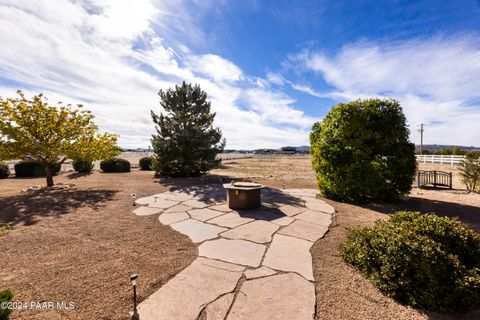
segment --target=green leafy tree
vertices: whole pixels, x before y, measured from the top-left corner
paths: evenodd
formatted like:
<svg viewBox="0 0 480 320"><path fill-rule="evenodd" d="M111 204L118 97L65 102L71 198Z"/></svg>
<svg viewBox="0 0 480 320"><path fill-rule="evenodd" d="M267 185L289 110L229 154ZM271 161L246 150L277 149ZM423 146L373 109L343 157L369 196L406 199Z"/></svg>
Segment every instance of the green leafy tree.
<svg viewBox="0 0 480 320"><path fill-rule="evenodd" d="M414 145L408 141L409 131L406 125L406 119L398 102L394 100L369 99L356 101L335 106L322 121L314 124L310 136L312 159L312 164L316 172L320 192L327 197L347 201L357 202L376 199L385 200L393 200L398 199L400 195L407 193L411 188L416 168L415 150Z"/></svg>
<svg viewBox="0 0 480 320"><path fill-rule="evenodd" d="M211 103L207 101L207 94L197 85L193 86L184 82L181 86L176 86L165 91L159 90L160 104L165 111L157 115L152 110L151 114L156 127L157 134L153 136L151 141L154 153L153 163L152 165L157 175L179 177L197 176L218 165L220 161L216 156L223 151L226 139L222 139L222 133L219 128L213 127L215 113L211 113Z"/></svg>
<svg viewBox="0 0 480 320"><path fill-rule="evenodd" d="M56 106L50 106L42 93L28 100L19 89L17 98L0 99L0 159L19 159L38 161L45 169L47 183L49 187L54 185L53 174L67 159L87 159L92 161L112 157L120 153L117 143L117 135L106 133L102 134L98 132L98 128L93 121L94 117L90 111L82 110L81 104L74 108L62 105Z"/></svg>

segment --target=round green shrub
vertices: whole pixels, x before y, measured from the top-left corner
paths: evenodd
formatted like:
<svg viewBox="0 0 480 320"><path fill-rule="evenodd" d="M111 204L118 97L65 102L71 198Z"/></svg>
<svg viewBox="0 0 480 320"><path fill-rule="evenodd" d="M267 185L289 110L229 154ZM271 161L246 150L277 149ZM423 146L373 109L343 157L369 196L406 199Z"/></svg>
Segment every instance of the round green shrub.
<svg viewBox="0 0 480 320"><path fill-rule="evenodd" d="M455 219L416 212L400 212L391 216L388 221L377 221L374 227L353 229L348 232L347 239L341 246L341 252L344 260L358 269L378 288L387 295L402 303L430 310L447 311L455 311L471 309L480 306L480 235Z"/></svg>
<svg viewBox="0 0 480 320"><path fill-rule="evenodd" d="M141 170L152 170L152 157L142 157L139 161L139 165Z"/></svg>
<svg viewBox="0 0 480 320"><path fill-rule="evenodd" d="M398 102L394 100L369 99L371 100L359 100L345 104L339 104L332 109L321 122L314 124L310 136L312 159L312 163L317 175L318 185L320 193L329 198L346 201L357 202L372 200L395 200L410 190L416 169L416 161L414 144L409 142L409 131L406 125L406 119Z"/></svg>
<svg viewBox="0 0 480 320"><path fill-rule="evenodd" d="M5 162L0 162L0 179L3 179L8 178L9 174L10 174L10 170L9 169L8 164L4 163Z"/></svg>
<svg viewBox="0 0 480 320"><path fill-rule="evenodd" d="M104 160L100 162L100 168L101 168L103 172L109 173L120 172L130 172L130 166L131 168L130 162L124 159L118 158L114 158L110 159Z"/></svg>
<svg viewBox="0 0 480 320"><path fill-rule="evenodd" d="M6 303L10 302L13 298L14 294L13 293L10 289L7 289L0 291L0 303L4 302ZM12 309L6 308L0 308L0 320L6 320L12 311Z"/></svg>
<svg viewBox="0 0 480 320"><path fill-rule="evenodd" d="M43 165L36 161L22 161L15 164L14 167L16 177L42 177L46 175L45 173L45 169ZM53 174L56 175L60 170L61 166L57 165L52 165L53 170Z"/></svg>
<svg viewBox="0 0 480 320"><path fill-rule="evenodd" d="M80 173L91 173L94 167L94 163L92 161L88 160L80 159L75 159L72 164L74 169L74 170Z"/></svg>

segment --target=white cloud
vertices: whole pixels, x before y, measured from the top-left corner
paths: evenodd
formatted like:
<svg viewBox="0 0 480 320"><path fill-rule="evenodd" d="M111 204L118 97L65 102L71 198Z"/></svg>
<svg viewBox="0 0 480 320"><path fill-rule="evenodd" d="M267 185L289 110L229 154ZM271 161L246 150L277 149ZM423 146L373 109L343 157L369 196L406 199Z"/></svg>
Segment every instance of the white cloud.
<svg viewBox="0 0 480 320"><path fill-rule="evenodd" d="M480 145L480 131L475 129L480 119L480 92L477 87L480 82L480 47L478 38L456 37L458 38L443 38L421 39L389 43L362 42L344 47L335 56L328 56L321 52L302 52L293 59L301 64L303 68L319 73L333 89L327 94L334 99L342 101L370 97L393 97L401 102L411 127L411 138L418 143L417 125L427 122L426 143Z"/></svg>
<svg viewBox="0 0 480 320"><path fill-rule="evenodd" d="M17 1L0 0L0 73L3 79L0 83L0 96L11 96L19 84L29 94L43 92L53 101L61 100L66 103L81 103L93 111L102 130L120 133L120 144L127 147L147 146L154 129L150 119L150 110L160 111L157 93L159 89L166 89L184 80L199 84L208 94L217 115L216 122L224 132L228 148L278 147L289 144L295 145L307 143L311 119L295 108L294 101L284 95L271 91L265 86L266 80L246 76L240 68L230 61L213 53L198 54L188 45L199 41L203 34L197 28L188 8L181 0L169 1L133 1L121 0L76 2L64 0L55 1L39 0L27 5ZM252 105L243 103L248 100Z"/></svg>

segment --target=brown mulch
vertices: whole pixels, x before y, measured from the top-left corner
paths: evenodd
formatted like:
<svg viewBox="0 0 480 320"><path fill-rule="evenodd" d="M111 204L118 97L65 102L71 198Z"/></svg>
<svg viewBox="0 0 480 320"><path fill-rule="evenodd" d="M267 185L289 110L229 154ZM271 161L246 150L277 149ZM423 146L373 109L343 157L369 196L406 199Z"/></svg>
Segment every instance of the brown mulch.
<svg viewBox="0 0 480 320"><path fill-rule="evenodd" d="M193 243L186 237L159 223L156 216L138 217L132 214L132 202L130 194L147 195L163 191L167 188L153 181L151 172L134 172L121 174L108 174L96 173L86 176L65 173L55 178L56 182L73 183L75 187L62 190L20 192L24 188L45 183L43 179L12 179L0 180L0 222L9 222L14 229L0 238L0 251L2 255L0 274L0 289L9 288L15 292L14 301L58 302L74 302L74 310L14 310L10 319L129 319L128 313L132 307L132 295L129 274L133 271L139 274L139 301L150 295L196 258L197 250Z"/></svg>

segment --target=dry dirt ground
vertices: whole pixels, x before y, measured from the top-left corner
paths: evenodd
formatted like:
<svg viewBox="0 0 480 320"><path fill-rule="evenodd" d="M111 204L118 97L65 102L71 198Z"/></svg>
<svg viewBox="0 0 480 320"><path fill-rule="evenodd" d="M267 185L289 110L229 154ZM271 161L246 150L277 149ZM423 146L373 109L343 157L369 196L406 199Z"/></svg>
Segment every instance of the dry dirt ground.
<svg viewBox="0 0 480 320"><path fill-rule="evenodd" d="M205 177L193 179L153 179L152 173L135 170L131 173L113 174L94 173L86 176L70 173L62 173L55 182L75 184L72 188L47 192L21 192L25 187L43 184L43 179L0 179L0 223L10 223L14 229L0 238L0 249L3 258L0 273L0 289L8 287L15 291L15 301L73 301L76 309L66 311L50 310L15 311L10 319L126 319L131 306L131 293L128 278L129 272L134 271L140 275L139 286L140 301L152 293L196 258L196 248L189 239L158 223L155 216L139 217L132 214L130 194L135 193L140 197L178 187L225 182L235 179L249 179L277 188L316 188L315 176L308 157L260 158L228 160ZM453 191L422 190L414 188L405 201L395 204L370 204L363 207L329 201L338 211L338 224L329 231L324 239L319 240L312 249L317 296L317 319L480 319L480 311L460 315L442 315L424 312L403 306L384 296L356 271L344 263L339 256L338 248L349 228L373 224L376 219L385 219L389 213L399 210L416 210L458 217L480 232L480 194L466 194L456 172ZM421 165L421 168L454 171L454 166Z"/></svg>

